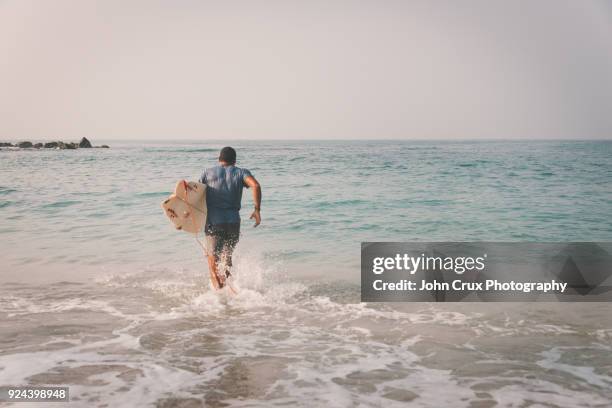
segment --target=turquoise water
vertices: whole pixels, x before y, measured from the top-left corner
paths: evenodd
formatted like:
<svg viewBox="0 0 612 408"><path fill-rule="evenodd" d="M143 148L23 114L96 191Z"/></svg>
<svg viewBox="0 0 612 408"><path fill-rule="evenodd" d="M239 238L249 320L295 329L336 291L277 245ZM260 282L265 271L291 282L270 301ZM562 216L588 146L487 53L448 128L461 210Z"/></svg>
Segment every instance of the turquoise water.
<svg viewBox="0 0 612 408"><path fill-rule="evenodd" d="M111 149L63 151L0 150L0 238L2 245L0 277L0 385L70 385L71 407L138 406L176 407L207 406L395 407L409 403L423 407L514 407L518 406L599 407L612 405L612 307L608 304L365 304L359 302L359 242L369 241L612 241L612 142L513 142L271 141L230 143L237 149L239 165L250 169L263 186L262 225L254 230L248 218L252 204L249 190L244 192L242 236L235 257L236 296L210 291L206 267L194 238L173 228L159 206L179 179L197 180L203 168L213 164L223 143L111 143Z"/></svg>
<svg viewBox="0 0 612 408"><path fill-rule="evenodd" d="M250 168L263 186L263 224L257 229L250 228L249 216L252 203L248 190L243 197L243 241L240 248L262 254L266 261L279 263L290 273L352 279L358 275L360 241L464 240L505 241L607 241L612 240L612 142L288 142L233 142L239 153L239 165ZM43 151L1 151L0 185L2 224L0 234L6 254L5 265L16 269L28 269L35 265L64 264L107 265L111 263L161 263L190 262L194 257L191 237L171 230L158 205L171 192L178 178L196 180L204 167L213 165L222 143L196 143L114 144L111 150Z"/></svg>

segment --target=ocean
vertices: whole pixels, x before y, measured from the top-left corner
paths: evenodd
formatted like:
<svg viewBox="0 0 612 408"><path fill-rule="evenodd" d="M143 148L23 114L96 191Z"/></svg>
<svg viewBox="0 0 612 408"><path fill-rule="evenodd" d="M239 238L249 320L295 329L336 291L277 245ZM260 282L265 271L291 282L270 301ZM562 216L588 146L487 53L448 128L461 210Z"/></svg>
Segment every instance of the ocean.
<svg viewBox="0 0 612 408"><path fill-rule="evenodd" d="M0 150L0 238L3 250L0 272L0 385L69 385L72 407L120 407L265 406L386 407L410 405L424 407L602 407L612 405L612 306L608 304L359 303L360 247L361 241L496 241L529 242L612 241L612 142L606 141L343 141L109 142L111 149L47 150ZM243 191L242 234L235 256L235 295L213 293L209 287L207 267L197 244L191 235L174 229L159 207L179 179L197 180L205 167L214 165L219 149L228 143L238 150L238 166L248 168L263 186L262 225L252 229L250 190Z"/></svg>

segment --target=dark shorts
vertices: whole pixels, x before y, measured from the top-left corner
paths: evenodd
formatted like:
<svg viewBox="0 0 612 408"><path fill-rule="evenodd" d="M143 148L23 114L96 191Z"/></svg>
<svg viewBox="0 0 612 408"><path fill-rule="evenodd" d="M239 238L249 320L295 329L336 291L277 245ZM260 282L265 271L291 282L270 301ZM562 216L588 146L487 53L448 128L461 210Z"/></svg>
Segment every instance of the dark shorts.
<svg viewBox="0 0 612 408"><path fill-rule="evenodd" d="M239 222L228 224L206 225L205 230L207 252L209 256L214 255L216 259L224 261L228 267L231 267L231 256L239 240L240 226Z"/></svg>

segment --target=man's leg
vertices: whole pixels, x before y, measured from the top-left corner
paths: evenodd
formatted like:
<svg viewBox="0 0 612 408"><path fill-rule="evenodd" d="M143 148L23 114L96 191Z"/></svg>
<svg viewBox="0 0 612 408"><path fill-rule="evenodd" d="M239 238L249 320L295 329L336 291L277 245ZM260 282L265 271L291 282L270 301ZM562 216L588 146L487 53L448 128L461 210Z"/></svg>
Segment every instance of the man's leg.
<svg viewBox="0 0 612 408"><path fill-rule="evenodd" d="M240 223L236 224L223 224L212 226L208 226L206 230L207 242L207 255L210 273L215 289L219 289L224 287L227 279L231 274L230 270L232 265L232 255L239 238Z"/></svg>
<svg viewBox="0 0 612 408"><path fill-rule="evenodd" d="M232 260L233 252L238 242L239 238L239 234L240 224L227 224L223 239L223 245L222 250L220 254L220 261L218 264L221 268L220 273L228 278L231 276Z"/></svg>
<svg viewBox="0 0 612 408"><path fill-rule="evenodd" d="M225 276L221 276L218 270L219 258L223 245L223 241L219 231L217 231L214 227L210 226L206 231L206 248L209 271L212 284L215 289L221 289L225 284Z"/></svg>
<svg viewBox="0 0 612 408"><path fill-rule="evenodd" d="M232 257L233 251L235 247L235 244L231 245L230 243L227 243L224 248L220 256L220 259L218 263L218 270L220 274L228 278L231 276L232 261Z"/></svg>
<svg viewBox="0 0 612 408"><path fill-rule="evenodd" d="M217 272L217 264L216 257L213 255L207 255L209 271L210 275L213 286L217 290L223 287L224 283L219 278L219 276Z"/></svg>

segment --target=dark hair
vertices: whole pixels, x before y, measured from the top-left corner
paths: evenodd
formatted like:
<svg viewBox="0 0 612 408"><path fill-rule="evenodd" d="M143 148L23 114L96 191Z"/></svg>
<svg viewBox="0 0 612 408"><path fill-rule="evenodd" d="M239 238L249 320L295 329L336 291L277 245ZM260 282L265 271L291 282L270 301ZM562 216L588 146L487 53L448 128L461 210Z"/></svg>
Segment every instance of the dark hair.
<svg viewBox="0 0 612 408"><path fill-rule="evenodd" d="M219 161L222 161L231 164L235 164L236 162L236 152L233 148L228 146L221 149L219 156Z"/></svg>

